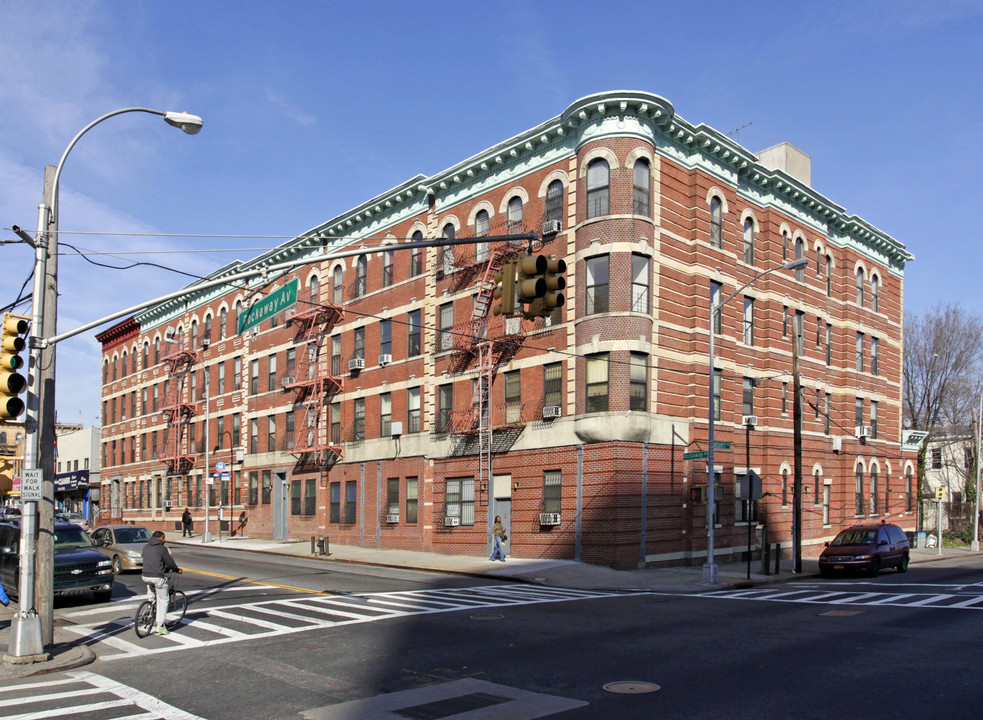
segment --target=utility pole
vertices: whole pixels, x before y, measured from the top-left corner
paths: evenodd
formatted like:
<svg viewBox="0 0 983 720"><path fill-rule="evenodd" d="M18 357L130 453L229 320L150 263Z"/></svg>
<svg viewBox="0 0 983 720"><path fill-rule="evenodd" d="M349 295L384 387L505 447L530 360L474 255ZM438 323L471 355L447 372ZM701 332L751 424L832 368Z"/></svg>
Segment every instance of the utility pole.
<svg viewBox="0 0 983 720"><path fill-rule="evenodd" d="M802 316L797 315L793 331L793 360L792 365L794 394L793 399L793 484L793 572L802 573L801 539L802 535L802 422L801 385L799 369L799 344L801 340L802 329L799 322Z"/></svg>
<svg viewBox="0 0 983 720"><path fill-rule="evenodd" d="M53 643L54 517L55 437L55 372L56 352L54 344L40 348L40 367L34 370L40 373L40 387L38 467L43 471L43 499L38 505L38 536L36 552L36 606L41 622L42 641L46 647ZM43 324L45 336L57 334L58 218L52 214L48 216L48 258L45 269L43 307ZM44 174L44 202L49 208L56 209L55 166L47 165Z"/></svg>
<svg viewBox="0 0 983 720"><path fill-rule="evenodd" d="M971 550L978 553L980 549L979 534L980 507L981 467L981 444L983 444L983 394L981 394L979 409L976 414L974 426L975 456L975 470L976 468L973 537L971 543Z"/></svg>

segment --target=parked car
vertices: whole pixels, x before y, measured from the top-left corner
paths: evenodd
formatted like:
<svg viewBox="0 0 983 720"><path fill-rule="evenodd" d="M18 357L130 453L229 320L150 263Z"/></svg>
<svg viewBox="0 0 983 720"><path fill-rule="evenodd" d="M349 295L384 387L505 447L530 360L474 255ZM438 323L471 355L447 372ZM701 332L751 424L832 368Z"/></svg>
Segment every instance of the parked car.
<svg viewBox="0 0 983 720"><path fill-rule="evenodd" d="M54 594L58 596L91 592L98 601L104 602L110 600L114 582L110 560L94 548L89 537L81 527L72 523L54 522ZM9 595L17 597L19 585L19 555L20 521L0 520L0 580Z"/></svg>
<svg viewBox="0 0 983 720"><path fill-rule="evenodd" d="M79 525L81 527L85 530L88 531L90 527L88 522L82 514L74 512L60 511L55 513L55 519Z"/></svg>
<svg viewBox="0 0 983 720"><path fill-rule="evenodd" d="M819 571L824 576L839 572L866 572L873 576L877 575L882 568L895 567L898 572L906 572L909 564L910 544L905 532L895 525L884 523L872 523L856 525L842 531L836 536L832 542L828 542L819 559Z"/></svg>
<svg viewBox="0 0 983 720"><path fill-rule="evenodd" d="M93 543L98 550L111 559L113 572L118 574L128 570L142 570L142 548L151 539L152 533L146 528L141 526L127 525L115 525L113 526L101 526L92 532Z"/></svg>
<svg viewBox="0 0 983 720"><path fill-rule="evenodd" d="M0 509L0 521L13 519L16 520L21 517L21 510L17 507L7 507Z"/></svg>

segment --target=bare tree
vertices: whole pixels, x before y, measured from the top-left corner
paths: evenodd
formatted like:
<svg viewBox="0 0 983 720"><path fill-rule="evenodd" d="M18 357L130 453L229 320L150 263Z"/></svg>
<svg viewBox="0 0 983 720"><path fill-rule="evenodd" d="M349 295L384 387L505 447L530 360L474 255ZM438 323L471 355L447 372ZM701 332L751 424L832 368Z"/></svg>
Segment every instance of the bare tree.
<svg viewBox="0 0 983 720"><path fill-rule="evenodd" d="M983 317L965 312L958 305L947 304L936 306L924 315L906 313L904 318L903 389L904 418L915 428L929 430L943 423L956 424L968 424L972 410L983 387Z"/></svg>

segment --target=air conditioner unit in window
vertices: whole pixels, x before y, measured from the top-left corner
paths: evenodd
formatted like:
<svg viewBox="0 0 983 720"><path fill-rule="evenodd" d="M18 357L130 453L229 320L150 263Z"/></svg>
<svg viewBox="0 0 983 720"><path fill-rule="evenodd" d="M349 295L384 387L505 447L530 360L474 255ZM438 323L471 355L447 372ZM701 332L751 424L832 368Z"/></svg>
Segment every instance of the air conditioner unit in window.
<svg viewBox="0 0 983 720"><path fill-rule="evenodd" d="M349 360L348 367L350 371L365 369L365 362L364 358L353 358Z"/></svg>
<svg viewBox="0 0 983 720"><path fill-rule="evenodd" d="M543 418L546 419L557 418L561 417L561 406L543 406Z"/></svg>
<svg viewBox="0 0 983 720"><path fill-rule="evenodd" d="M562 224L560 220L554 219L548 219L543 222L542 230L542 234L545 235L558 234L562 229Z"/></svg>
<svg viewBox="0 0 983 720"><path fill-rule="evenodd" d="M295 378L292 376L284 376L281 380L281 386L286 387L295 383Z"/></svg>
<svg viewBox="0 0 983 720"><path fill-rule="evenodd" d="M560 524L561 517L561 513L540 513L539 520L541 526L552 526Z"/></svg>
<svg viewBox="0 0 983 720"><path fill-rule="evenodd" d="M210 340L207 338L203 338L201 342L201 347L202 349L206 349L208 348L210 344Z"/></svg>
<svg viewBox="0 0 983 720"><path fill-rule="evenodd" d="M164 509L168 509L173 507L173 502L169 500L165 501L164 502Z"/></svg>
<svg viewBox="0 0 983 720"><path fill-rule="evenodd" d="M458 517L446 516L444 519L444 525L448 527L460 526L460 518Z"/></svg>
<svg viewBox="0 0 983 720"><path fill-rule="evenodd" d="M386 515L386 523L392 524L399 523L399 519L400 517L398 513L391 513Z"/></svg>
<svg viewBox="0 0 983 720"><path fill-rule="evenodd" d="M383 366L388 364L392 362L392 354L379 354L378 361L379 365Z"/></svg>
<svg viewBox="0 0 983 720"><path fill-rule="evenodd" d="M855 429L857 439L858 438L867 438L872 437L872 428L869 426L857 426Z"/></svg>
<svg viewBox="0 0 983 720"><path fill-rule="evenodd" d="M742 418L742 425L753 427L758 424L758 417L754 415L743 415Z"/></svg>
<svg viewBox="0 0 983 720"><path fill-rule="evenodd" d="M834 454L839 454L842 450L842 438L838 437L834 437L832 440L832 450Z"/></svg>

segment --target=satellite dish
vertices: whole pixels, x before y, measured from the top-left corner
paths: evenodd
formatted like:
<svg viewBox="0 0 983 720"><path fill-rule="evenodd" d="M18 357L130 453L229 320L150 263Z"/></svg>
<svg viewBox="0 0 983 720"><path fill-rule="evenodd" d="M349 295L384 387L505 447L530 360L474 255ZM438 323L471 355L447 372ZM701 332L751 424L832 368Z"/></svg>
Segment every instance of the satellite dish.
<svg viewBox="0 0 983 720"><path fill-rule="evenodd" d="M907 417L905 417L903 421L903 427L906 429L910 429L912 425L911 419Z"/></svg>

